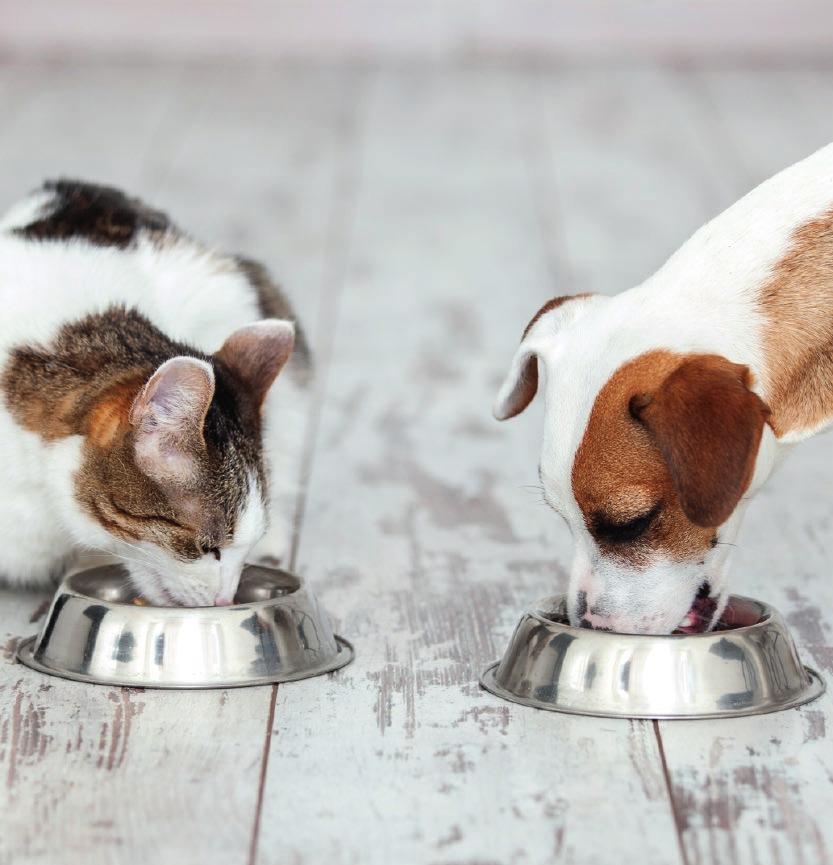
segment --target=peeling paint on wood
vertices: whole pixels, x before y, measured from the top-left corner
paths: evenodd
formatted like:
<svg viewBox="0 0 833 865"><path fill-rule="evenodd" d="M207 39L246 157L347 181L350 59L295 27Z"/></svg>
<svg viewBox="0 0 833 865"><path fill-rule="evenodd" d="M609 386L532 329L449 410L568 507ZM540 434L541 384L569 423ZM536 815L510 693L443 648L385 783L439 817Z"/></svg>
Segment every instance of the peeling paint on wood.
<svg viewBox="0 0 833 865"><path fill-rule="evenodd" d="M21 96L17 117L6 116L0 154L6 170L0 178L0 200L9 204L46 170L117 183L169 208L178 221L203 239L278 265L314 341L317 305L325 285L323 263L342 119L350 113L357 75L330 70L220 69L58 66L1 68L0 83L11 76ZM19 640L35 631L46 609L43 597L0 590L0 779L0 862L18 865L86 865L90 862L199 862L207 865L246 861L254 827L271 688L197 692L169 692L97 687L43 677L11 662ZM56 127L74 128L71 138L55 136ZM214 205L206 207L208 189Z"/></svg>
<svg viewBox="0 0 833 865"><path fill-rule="evenodd" d="M646 276L701 222L767 175L833 137L829 69L662 68L636 63L624 67L566 66L558 69L384 67L377 71L292 68L3 67L0 77L17 94L4 115L0 198L11 202L23 177L37 178L44 167L130 186L160 202L193 232L261 258L278 271L323 353L326 384L300 541L300 567L358 653L354 665L325 678L281 686L271 715L272 688L182 694L92 687L43 678L12 663L14 650L46 613L43 597L0 591L0 863L77 865L91 861L228 863L232 862L352 865L477 865L638 862L642 865L828 865L833 841L832 696L796 712L719 723L646 724L556 716L503 703L479 690L477 676L502 650L522 608L566 585L569 538L534 490L541 406L513 424L496 425L489 415L491 400L529 314L555 292L621 289ZM808 661L833 675L832 465L827 441L803 444L752 509L739 545L735 587L782 607ZM72 127L72 140L53 135Z"/></svg>
<svg viewBox="0 0 833 865"><path fill-rule="evenodd" d="M359 863L604 862L611 849L621 861L676 862L677 838L654 735L650 727L540 713L498 701L476 684L484 666L501 653L523 607L564 586L566 544L555 517L519 487L534 480L540 431L534 422L496 427L493 435L459 428L461 417L489 423L493 377L509 358L526 319L551 292L546 250L542 248L516 111L539 111L513 77L476 70L448 76L402 72L382 72L369 104L352 257L363 266L349 274L340 311L320 439L328 445L316 450L299 553L300 566L345 634L357 640L357 661L325 681L296 683L280 688L264 795L257 862L268 865L280 856L301 862ZM450 239L431 243L430 279L419 280L419 291L394 291L400 261L413 259L413 248L433 238ZM372 381L344 437L341 397ZM352 575L347 586L337 576L344 567ZM622 820L622 802L628 802L630 819Z"/></svg>
<svg viewBox="0 0 833 865"><path fill-rule="evenodd" d="M809 706L777 714L716 724L662 723L660 727L687 860L692 865L764 865L829 865L833 846L833 825L825 816L833 811L833 748L829 734L833 703L829 693ZM766 599L782 611L797 640L801 654L828 679L833 671L833 586L830 577L833 525L831 517L833 479L828 442L818 438L801 445L752 504L737 545L734 575L736 591ZM729 160L713 163L739 193L833 138L833 118L820 119L818 109L828 97L829 74L815 78L812 71L735 70L722 73L702 72L692 75L689 84L708 116L719 116L714 138ZM774 99L784 107L777 117L770 111Z"/></svg>
<svg viewBox="0 0 833 865"><path fill-rule="evenodd" d="M9 791L13 792L22 764L43 759L50 739L44 732L44 721L45 709L34 701L25 691L22 680L18 680L12 688L12 704L8 719L4 719L0 732L0 743L3 747L3 756L7 764L6 779L6 786Z"/></svg>

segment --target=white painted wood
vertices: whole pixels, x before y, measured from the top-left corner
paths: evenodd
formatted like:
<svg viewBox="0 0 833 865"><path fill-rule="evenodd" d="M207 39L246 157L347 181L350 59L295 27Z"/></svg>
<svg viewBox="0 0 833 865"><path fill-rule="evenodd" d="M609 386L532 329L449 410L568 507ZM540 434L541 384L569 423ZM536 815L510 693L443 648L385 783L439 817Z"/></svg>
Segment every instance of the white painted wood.
<svg viewBox="0 0 833 865"><path fill-rule="evenodd" d="M0 708L3 784L0 793L4 832L0 833L0 862L89 862L91 851L101 860L144 861L165 856L185 860L195 854L203 861L227 862L229 856L245 857L253 819L270 688L247 692L230 702L220 691L193 695L88 687L43 677L15 664L7 657L0 671L0 680L8 697ZM170 91L171 70L143 77L104 67L96 70L58 69L24 71L31 78L30 95L3 142L3 161L13 172L4 176L4 191L13 184L35 185L44 171L118 182L129 188L153 186L146 159L166 111L177 109L177 94ZM0 607L4 628L17 637L33 632L37 625L19 605L4 602ZM220 780L234 767L238 783L227 785ZM177 118L180 130L189 122L185 111ZM235 729L234 739L224 732Z"/></svg>
<svg viewBox="0 0 833 865"><path fill-rule="evenodd" d="M715 169L737 183L739 196L785 167L804 158L833 139L833 118L822 106L828 101L833 80L830 74L811 67L763 67L752 68L736 67L695 69L687 77L692 87L699 91L708 129L713 137Z"/></svg>
<svg viewBox="0 0 833 865"><path fill-rule="evenodd" d="M401 58L467 58L473 56L569 57L582 60L597 55L666 56L693 52L710 55L743 52L768 56L823 55L833 41L833 13L824 0L725 0L719 3L701 3L691 0L647 4L636 0L564 0L555 4L538 0L451 0L428 0L417 5L400 0L307 0L239 0L233 4L223 0L151 0L138 4L114 4L99 0L66 0L58 5L45 0L1 0L0 5L0 48L24 57L75 54L120 58L127 54L149 57L300 58L329 62L334 59Z"/></svg>
<svg viewBox="0 0 833 865"><path fill-rule="evenodd" d="M716 724L662 723L660 727L689 863L703 863L827 863L831 861L833 830L827 817L833 807L833 751L829 732L833 727L833 701L829 694L802 709L763 717ZM819 438L798 449L758 502L753 503L738 543L735 590L768 600L784 613L797 639L803 659L820 671L829 683L833 668L833 591L830 584L830 553L833 543L829 517L832 476L829 457L830 442Z"/></svg>
<svg viewBox="0 0 833 865"><path fill-rule="evenodd" d="M717 724L663 723L660 727L688 860L693 865L752 865L760 862L829 864L833 847L833 829L827 817L833 807L833 748L829 734L833 727L833 699L829 694L802 709L761 717ZM830 441L820 438L800 446L751 508L739 540L735 568L735 590L768 600L785 614L799 645L804 661L818 669L830 684L833 669L833 591L830 580L830 560L833 538L830 522L830 493L833 477L829 456Z"/></svg>
<svg viewBox="0 0 833 865"><path fill-rule="evenodd" d="M656 270L703 221L736 199L733 183L713 167L716 154L689 92L680 87L673 73L648 64L628 66L626 73L614 65L576 66L541 72L539 86L544 112L543 128L538 132L546 143L546 173L541 179L549 205L555 212L551 222L560 224L564 254L570 262L570 284L558 286L558 292L590 291L611 294L635 286Z"/></svg>
<svg viewBox="0 0 833 865"><path fill-rule="evenodd" d="M313 343L324 289L328 289L334 199L340 199L351 156L347 143L366 77L365 73L327 67L308 68L265 65L236 68L194 66L184 70L182 84L190 120L170 147L161 148L150 158L163 161L152 169L155 200L188 230L206 243L261 260L286 289Z"/></svg>
<svg viewBox="0 0 833 865"><path fill-rule="evenodd" d="M640 65L571 66L542 72L479 67L420 67L359 71L334 67L0 66L0 199L7 202L49 172L91 176L137 189L204 239L264 258L283 278L312 332L327 378L301 540L299 564L359 653L353 666L325 678L274 689L179 694L95 688L43 678L10 663L16 641L37 628L40 596L0 594L0 863L246 862L253 847L258 863L467 863L471 862L824 863L830 861L833 762L831 696L799 711L750 720L656 725L562 717L506 705L478 690L476 676L502 650L523 605L564 586L569 540L534 489L540 413L500 426L489 418L490 403L524 323L540 302L564 290L619 290L650 272L691 230L758 180L833 136L829 71L807 67L669 68ZM829 439L802 444L752 507L737 553L735 589L770 600L787 614L807 661L831 676L833 669Z"/></svg>
<svg viewBox="0 0 833 865"><path fill-rule="evenodd" d="M325 285L320 260L326 259L331 205L337 194L342 124L349 117L354 78L351 74L205 70L199 74L171 68L69 67L15 70L31 94L4 128L0 160L14 172L3 176L1 193L9 200L48 171L116 182L170 208L186 228L215 242L282 262L303 293L301 305L314 324ZM0 686L8 698L0 703L0 821L0 862L73 864L93 861L230 863L247 861L257 809L264 741L273 705L274 688L178 693L99 688L45 678L10 662L16 640L38 628L29 618L37 600L4 594L0 603L0 633L6 632Z"/></svg>
<svg viewBox="0 0 833 865"><path fill-rule="evenodd" d="M477 688L478 674L502 650L523 605L564 586L565 535L550 512L521 484L534 481L540 417L499 428L489 415L490 401L527 316L551 294L548 262L530 192L525 146L513 106L529 81L485 70L448 75L424 70L383 72L368 106L353 242L302 535L299 564L358 651L355 664L326 679L280 687L261 816L257 862L406 863L677 861L677 840L652 725L543 714L501 702Z"/></svg>
<svg viewBox="0 0 833 865"><path fill-rule="evenodd" d="M688 864L773 863L788 865L831 862L833 828L826 816L833 807L833 748L828 730L833 729L833 703L829 694L805 708L764 717L721 723L661 723L660 729ZM829 682L833 668L833 590L829 573L833 536L830 520L833 479L829 438L823 436L799 446L751 506L736 549L734 591L766 599L786 614L806 662L815 666ZM693 72L691 86L701 86L713 121L709 127L718 158L713 165L739 193L833 138L833 118L828 110L830 76L803 70L736 70Z"/></svg>
<svg viewBox="0 0 833 865"><path fill-rule="evenodd" d="M153 67L139 76L136 71L117 66L71 66L14 66L0 71L8 82L12 105L2 129L3 170L0 174L0 200L4 209L49 176L87 177L101 182L134 186L144 178L145 162L153 146L159 147L167 114L172 108L171 92L182 72L174 66Z"/></svg>

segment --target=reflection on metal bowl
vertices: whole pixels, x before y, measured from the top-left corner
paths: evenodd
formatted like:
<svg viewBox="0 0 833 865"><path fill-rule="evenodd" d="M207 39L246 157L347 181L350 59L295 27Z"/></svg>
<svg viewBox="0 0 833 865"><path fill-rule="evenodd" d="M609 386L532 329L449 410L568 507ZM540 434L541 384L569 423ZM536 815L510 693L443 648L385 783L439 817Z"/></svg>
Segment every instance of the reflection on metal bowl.
<svg viewBox="0 0 833 865"><path fill-rule="evenodd" d="M502 698L532 707L577 714L634 718L712 718L759 714L797 706L816 698L824 691L824 683L816 672L801 665L794 642L780 614L763 602L732 595L717 630L705 633L663 636L622 634L570 627L566 614L566 597L557 596L542 600L522 616L502 659L488 668L480 680L484 688Z"/></svg>
<svg viewBox="0 0 833 865"><path fill-rule="evenodd" d="M318 675L344 666L354 657L351 645L333 634L327 619L298 577L280 570L247 565L233 605L222 607L158 607L140 604L122 566L112 565L78 573L67 578L57 591L40 633L20 645L17 656L22 663L44 673L85 682L157 688L194 688L233 687L283 682Z"/></svg>

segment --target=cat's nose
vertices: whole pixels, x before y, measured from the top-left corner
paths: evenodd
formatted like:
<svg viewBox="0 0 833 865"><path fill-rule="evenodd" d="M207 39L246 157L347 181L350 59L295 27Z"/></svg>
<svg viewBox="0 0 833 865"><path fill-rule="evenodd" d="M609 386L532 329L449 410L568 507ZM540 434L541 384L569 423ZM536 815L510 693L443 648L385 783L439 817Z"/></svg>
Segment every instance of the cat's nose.
<svg viewBox="0 0 833 865"><path fill-rule="evenodd" d="M214 606L227 606L232 604L232 599L227 597L222 594L218 594L214 600Z"/></svg>

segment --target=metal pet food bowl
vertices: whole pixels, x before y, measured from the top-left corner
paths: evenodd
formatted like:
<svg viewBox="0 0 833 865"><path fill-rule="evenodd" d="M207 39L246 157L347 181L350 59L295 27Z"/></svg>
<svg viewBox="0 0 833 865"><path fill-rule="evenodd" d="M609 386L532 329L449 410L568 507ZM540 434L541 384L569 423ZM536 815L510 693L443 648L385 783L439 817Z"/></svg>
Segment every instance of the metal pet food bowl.
<svg viewBox="0 0 833 865"><path fill-rule="evenodd" d="M720 718L761 714L799 706L823 694L825 686L818 673L802 665L793 641L780 614L768 605L746 597L732 596L716 630L697 634L659 636L622 634L571 627L568 622L565 595L541 600L522 617L502 659L485 670L480 682L485 689L506 700L541 709L593 716L657 719Z"/></svg>
<svg viewBox="0 0 833 865"><path fill-rule="evenodd" d="M39 635L20 644L17 658L24 664L43 673L90 683L155 688L210 688L247 686L290 681L314 676L343 667L354 657L351 645L334 634L316 602L296 576L280 570L247 565L242 575L233 606L188 608L141 605L123 567L108 565L69 576L57 591Z"/></svg>

